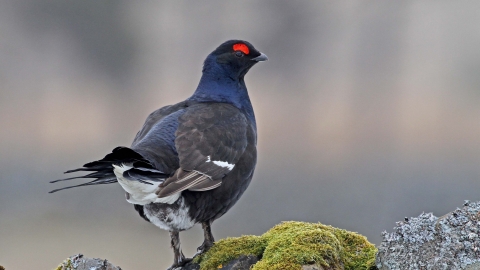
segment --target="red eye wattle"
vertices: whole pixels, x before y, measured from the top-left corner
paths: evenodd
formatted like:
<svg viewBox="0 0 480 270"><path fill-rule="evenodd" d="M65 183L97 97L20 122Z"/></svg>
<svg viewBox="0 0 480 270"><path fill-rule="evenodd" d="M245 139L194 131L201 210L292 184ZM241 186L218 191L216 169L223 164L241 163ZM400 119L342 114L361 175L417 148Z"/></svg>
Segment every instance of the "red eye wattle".
<svg viewBox="0 0 480 270"><path fill-rule="evenodd" d="M247 55L249 54L249 49L245 44L241 43L238 43L233 45L233 50L236 51L240 51Z"/></svg>

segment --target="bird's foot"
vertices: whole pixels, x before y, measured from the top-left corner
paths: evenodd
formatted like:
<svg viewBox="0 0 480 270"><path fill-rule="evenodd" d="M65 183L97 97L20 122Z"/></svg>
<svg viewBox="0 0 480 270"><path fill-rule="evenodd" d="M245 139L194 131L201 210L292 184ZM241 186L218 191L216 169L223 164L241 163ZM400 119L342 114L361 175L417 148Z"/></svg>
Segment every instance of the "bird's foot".
<svg viewBox="0 0 480 270"><path fill-rule="evenodd" d="M212 247L214 243L211 241L204 241L201 246L200 245L197 249L197 251L193 258L194 258L205 253L206 252Z"/></svg>
<svg viewBox="0 0 480 270"><path fill-rule="evenodd" d="M169 270L174 270L178 269L182 267L193 260L193 258L187 258L183 257L179 262L176 262L170 266L170 267L166 269Z"/></svg>

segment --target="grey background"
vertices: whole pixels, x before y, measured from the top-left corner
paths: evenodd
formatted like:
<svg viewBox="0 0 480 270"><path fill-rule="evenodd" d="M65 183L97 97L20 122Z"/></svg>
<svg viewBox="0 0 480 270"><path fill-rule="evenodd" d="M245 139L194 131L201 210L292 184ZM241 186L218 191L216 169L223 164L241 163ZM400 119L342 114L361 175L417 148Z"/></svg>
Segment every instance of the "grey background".
<svg viewBox="0 0 480 270"><path fill-rule="evenodd" d="M259 130L259 159L253 182L237 205L212 226L216 239L247 234L261 234L280 221L293 220L320 222L359 232L378 245L383 230L391 230L398 220L427 211L441 216L461 205L464 199L479 200L480 194L480 3L475 1L210 1L202 3L187 1L0 0L0 263L8 269L52 269L67 256L82 252L87 256L107 258L124 269L163 269L171 264L173 257L167 233L142 220L126 200L119 185L80 188L51 195L47 191L63 185L47 184L51 180L61 178L64 171L102 157L119 144L128 146L148 114L158 108L190 97L198 82L204 57L223 41L234 38L246 39L271 59L254 67L245 78L256 113ZM181 234L186 255L191 256L203 239L200 227Z"/></svg>

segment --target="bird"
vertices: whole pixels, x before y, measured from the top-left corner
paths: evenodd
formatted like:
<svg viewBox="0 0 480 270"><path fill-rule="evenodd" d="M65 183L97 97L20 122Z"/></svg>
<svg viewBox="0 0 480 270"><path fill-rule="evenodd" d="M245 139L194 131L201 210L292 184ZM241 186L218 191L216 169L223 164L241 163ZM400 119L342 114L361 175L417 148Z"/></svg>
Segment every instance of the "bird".
<svg viewBox="0 0 480 270"><path fill-rule="evenodd" d="M169 232L175 261L169 269L174 269L183 266L192 260L183 254L180 243L179 232L190 229L196 224L201 224L204 235L204 241L198 248L194 257L204 253L212 247L215 241L211 229L212 222L224 215L240 198L251 182L257 161L257 129L254 111L247 89L244 78L247 73L256 63L268 60L267 56L258 50L249 42L242 40L229 40L223 43L207 56L203 64L202 74L199 83L192 96L181 102L163 107L151 113L129 147L119 146L114 149L102 159L87 163L80 168L67 171L64 173L83 172L88 174L51 181L51 183L82 178L95 178L91 182L54 189L50 193L75 187L119 183L124 190L127 202L131 203L142 218L160 228Z"/></svg>

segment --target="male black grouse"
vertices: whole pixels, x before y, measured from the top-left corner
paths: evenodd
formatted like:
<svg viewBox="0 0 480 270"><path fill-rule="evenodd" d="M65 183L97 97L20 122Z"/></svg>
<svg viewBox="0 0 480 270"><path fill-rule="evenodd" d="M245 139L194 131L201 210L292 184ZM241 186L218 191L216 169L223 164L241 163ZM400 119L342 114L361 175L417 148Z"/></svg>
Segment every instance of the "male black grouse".
<svg viewBox="0 0 480 270"><path fill-rule="evenodd" d="M52 192L74 187L113 183L118 182L126 192L126 198L144 219L165 230L170 232L172 247L174 251L174 262L171 268L182 266L190 260L185 258L180 247L179 232L191 228L197 223L201 223L204 231L204 242L198 249L197 255L207 251L213 244L214 240L210 226L212 222L227 212L238 200L248 186L252 178L256 163L256 149L257 133L255 117L244 80L247 71L258 62L267 60L267 56L257 50L248 42L240 40L231 40L222 44L207 57L204 63L202 76L198 86L193 95L185 101L158 109L149 115L130 147L118 147L100 160L88 163L81 168L65 172L90 171L88 175L57 180L52 182L81 178L97 178L90 182L54 190Z"/></svg>

